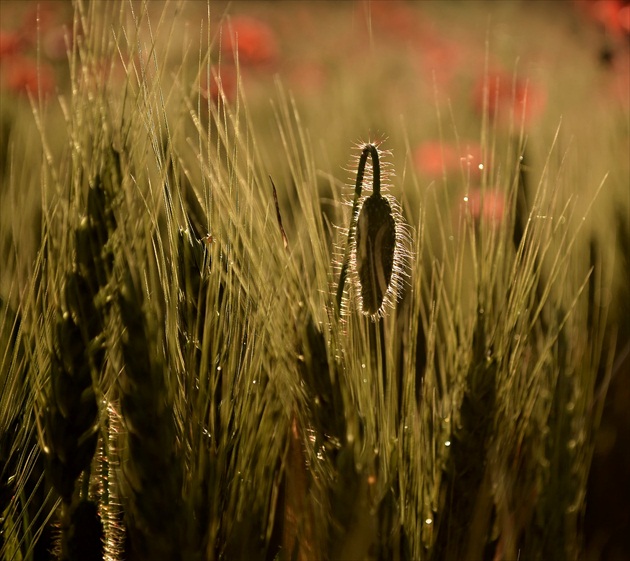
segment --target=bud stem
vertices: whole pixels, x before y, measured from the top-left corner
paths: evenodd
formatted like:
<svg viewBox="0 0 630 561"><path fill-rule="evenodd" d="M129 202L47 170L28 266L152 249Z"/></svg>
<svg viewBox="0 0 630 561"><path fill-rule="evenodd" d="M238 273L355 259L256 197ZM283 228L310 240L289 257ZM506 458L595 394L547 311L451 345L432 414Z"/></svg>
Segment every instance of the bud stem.
<svg viewBox="0 0 630 561"><path fill-rule="evenodd" d="M361 195L366 163L368 156L371 156L373 172L373 193L380 194L380 163L377 146L369 142L369 144L364 145L359 161L356 180L350 227L348 231L348 237L341 270L337 292L337 314L341 315L341 308L350 258L351 245L356 227L358 214L358 206Z"/></svg>

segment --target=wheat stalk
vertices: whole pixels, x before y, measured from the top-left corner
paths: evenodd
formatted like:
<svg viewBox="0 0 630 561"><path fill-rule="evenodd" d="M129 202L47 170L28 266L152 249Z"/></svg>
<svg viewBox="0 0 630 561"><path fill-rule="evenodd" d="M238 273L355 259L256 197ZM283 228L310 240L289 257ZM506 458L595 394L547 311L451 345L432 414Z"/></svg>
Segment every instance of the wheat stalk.
<svg viewBox="0 0 630 561"><path fill-rule="evenodd" d="M102 375L105 363L104 325L107 306L104 299L99 300L99 291L107 285L113 264L111 250L106 250L107 242L115 226L110 200L112 179L106 179L110 193L105 190L99 173L88 191L87 214L75 231L76 258L73 271L66 274L64 292L65 307L58 318L51 351L51 388L45 412L45 440L44 449L47 459L47 471L54 487L62 499L62 556L72 559L90 555L89 550L83 551L81 543L77 541L82 532L74 524L83 522L84 516L75 512L80 504L75 496L75 484L81 473L89 470L98 439L98 423L99 411L95 387ZM103 173L120 175L119 166L106 167ZM103 555L95 551L92 556Z"/></svg>

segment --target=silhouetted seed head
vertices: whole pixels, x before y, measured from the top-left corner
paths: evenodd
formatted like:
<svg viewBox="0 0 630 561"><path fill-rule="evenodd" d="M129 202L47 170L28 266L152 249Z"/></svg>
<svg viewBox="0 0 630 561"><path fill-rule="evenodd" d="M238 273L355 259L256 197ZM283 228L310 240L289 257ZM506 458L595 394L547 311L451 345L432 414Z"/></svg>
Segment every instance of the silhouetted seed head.
<svg viewBox="0 0 630 561"><path fill-rule="evenodd" d="M353 209L353 218L349 230L351 276L359 310L373 319L382 317L385 309L397 299L401 282L406 272L409 235L402 220L399 205L391 195L381 195L381 170L380 151L376 144L364 144L358 164ZM362 198L361 193L364 180L372 180L372 192L368 197ZM366 168L367 159L371 159L372 167Z"/></svg>
<svg viewBox="0 0 630 561"><path fill-rule="evenodd" d="M378 314L381 309L388 290L391 284L394 262L394 255L396 247L396 224L392 214L392 209L387 199L380 194L374 193L364 201L359 215L356 234L356 268L360 286L361 304L363 312L372 315Z"/></svg>

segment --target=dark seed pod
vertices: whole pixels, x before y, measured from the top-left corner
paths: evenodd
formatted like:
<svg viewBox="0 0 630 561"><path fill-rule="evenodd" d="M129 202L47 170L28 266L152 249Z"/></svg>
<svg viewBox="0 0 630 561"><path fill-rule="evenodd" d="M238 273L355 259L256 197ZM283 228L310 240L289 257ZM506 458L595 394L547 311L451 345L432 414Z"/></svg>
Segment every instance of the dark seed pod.
<svg viewBox="0 0 630 561"><path fill-rule="evenodd" d="M352 205L352 216L347 235L347 243L341 265L337 294L337 310L341 314L344 307L344 293L346 280L349 270L358 301L358 309L375 320L383 316L387 307L393 305L400 295L403 277L407 275L406 262L409 255L407 248L410 240L396 199L389 195L381 196L381 167L378 147L372 143L363 145L358 164L354 198ZM366 174L366 164L369 157L373 161L366 177L372 178L372 194L362 200L361 195Z"/></svg>
<svg viewBox="0 0 630 561"><path fill-rule="evenodd" d="M361 300L361 306L364 313L375 315L379 313L391 283L394 264L394 257L396 245L396 224L389 201L379 193L375 192L364 201L358 219L356 234L356 267L360 284Z"/></svg>

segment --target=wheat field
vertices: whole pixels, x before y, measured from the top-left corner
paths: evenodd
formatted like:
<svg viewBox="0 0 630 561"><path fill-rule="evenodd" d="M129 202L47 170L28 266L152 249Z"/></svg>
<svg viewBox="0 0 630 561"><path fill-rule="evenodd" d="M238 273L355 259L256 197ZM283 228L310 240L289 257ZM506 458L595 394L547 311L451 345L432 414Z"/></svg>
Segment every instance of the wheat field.
<svg viewBox="0 0 630 561"><path fill-rule="evenodd" d="M627 389L630 378L630 107L629 9L624 2L260 2L136 1L2 2L0 172L0 558L8 561L171 560L489 560L622 559L627 549L628 441Z"/></svg>

